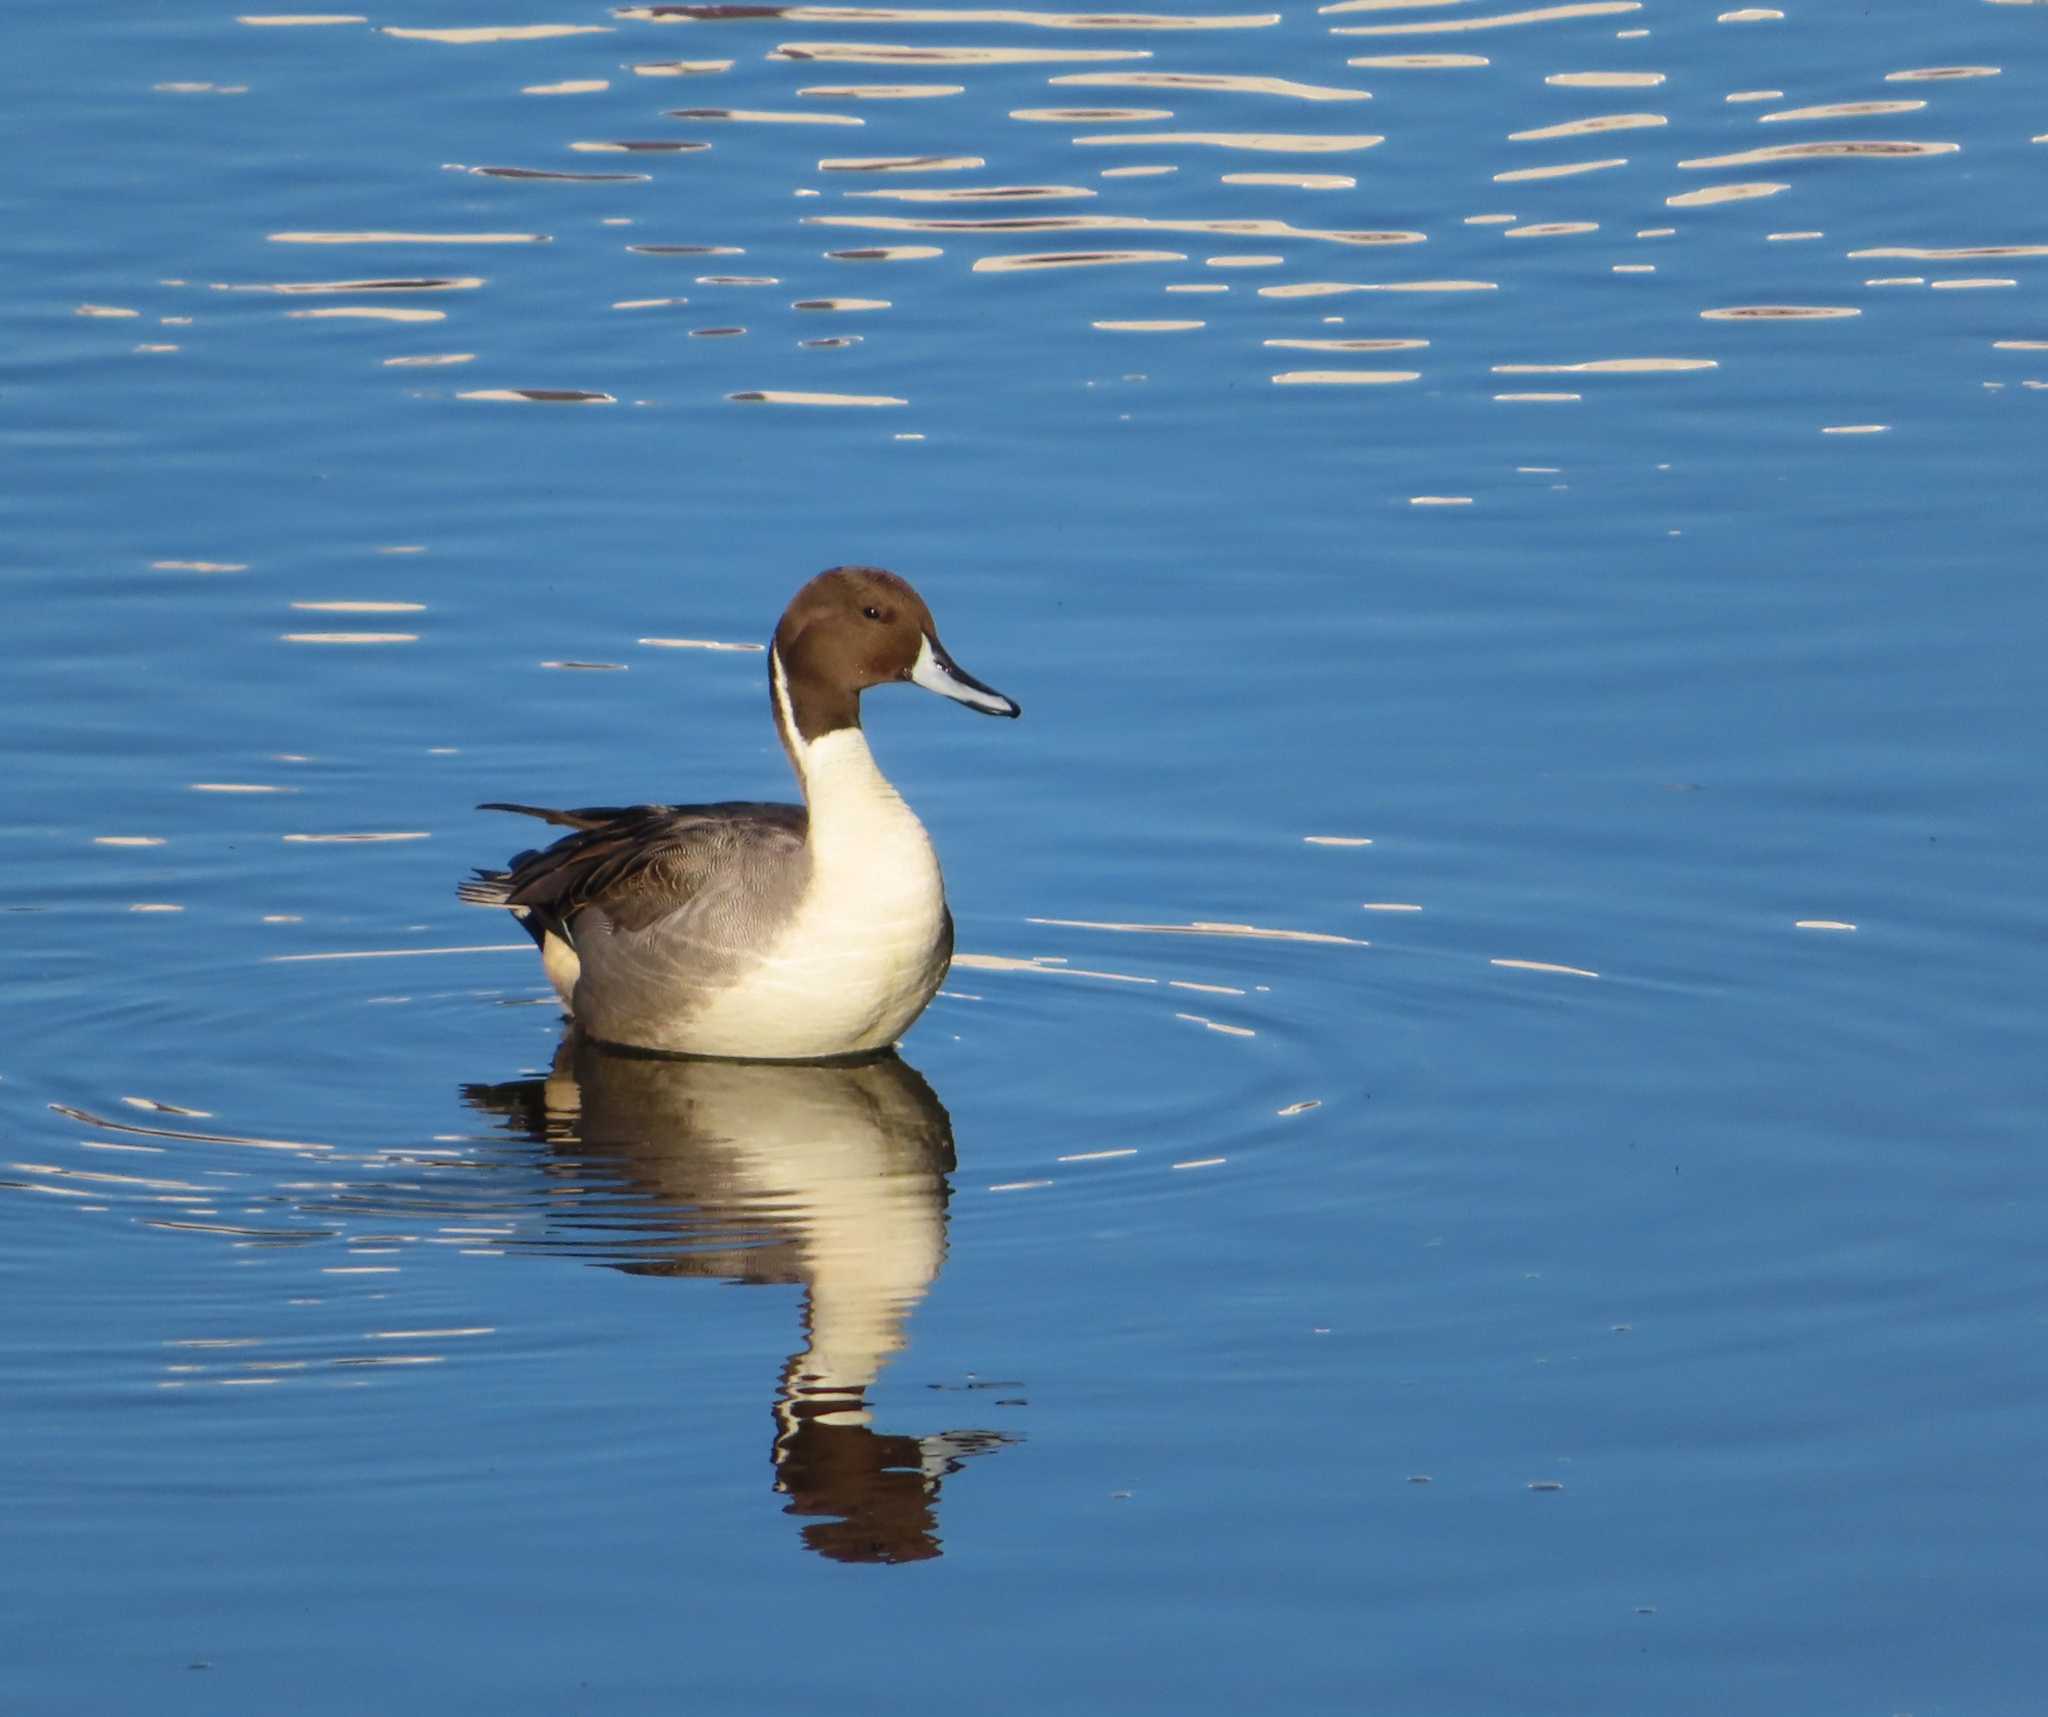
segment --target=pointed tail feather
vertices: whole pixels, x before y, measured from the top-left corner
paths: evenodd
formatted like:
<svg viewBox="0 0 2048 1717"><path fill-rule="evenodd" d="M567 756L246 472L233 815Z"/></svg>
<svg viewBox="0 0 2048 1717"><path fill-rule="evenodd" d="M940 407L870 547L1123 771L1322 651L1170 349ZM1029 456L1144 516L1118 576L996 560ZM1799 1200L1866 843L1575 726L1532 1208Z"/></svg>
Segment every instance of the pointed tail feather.
<svg viewBox="0 0 2048 1717"><path fill-rule="evenodd" d="M470 906L503 907L509 905L510 872L506 871L478 869L471 878L460 883L457 891L459 899Z"/></svg>
<svg viewBox="0 0 2048 1717"><path fill-rule="evenodd" d="M487 802L477 806L478 810L504 812L529 816L554 825L580 830L588 830L602 827L622 814L619 807L605 807L581 810L564 810L506 802Z"/></svg>

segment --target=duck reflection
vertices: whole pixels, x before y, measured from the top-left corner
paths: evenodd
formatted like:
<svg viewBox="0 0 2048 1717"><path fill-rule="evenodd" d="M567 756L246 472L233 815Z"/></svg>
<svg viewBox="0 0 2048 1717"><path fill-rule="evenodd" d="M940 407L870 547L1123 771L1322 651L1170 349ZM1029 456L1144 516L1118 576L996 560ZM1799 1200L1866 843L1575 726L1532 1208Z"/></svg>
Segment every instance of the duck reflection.
<svg viewBox="0 0 2048 1717"><path fill-rule="evenodd" d="M949 1116L925 1080L893 1053L851 1065L789 1065L681 1060L621 1052L592 1044L571 1030L546 1078L464 1088L467 1101L549 1148L551 1241L631 1273L804 1285L804 1345L783 1367L775 1400L774 1481L809 1548L836 1561L898 1563L940 1556L936 1516L941 1483L964 1460L1015 1439L979 1429L916 1437L875 1430L865 1393L905 1340L904 1325L944 1262L953 1142Z"/></svg>

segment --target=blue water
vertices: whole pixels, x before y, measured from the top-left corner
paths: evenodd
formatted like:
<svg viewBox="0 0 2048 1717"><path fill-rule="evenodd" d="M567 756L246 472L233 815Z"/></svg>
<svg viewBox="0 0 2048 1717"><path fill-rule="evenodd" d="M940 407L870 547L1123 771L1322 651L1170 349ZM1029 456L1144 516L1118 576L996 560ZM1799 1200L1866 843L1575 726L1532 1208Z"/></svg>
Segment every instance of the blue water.
<svg viewBox="0 0 2048 1717"><path fill-rule="evenodd" d="M2038 5L1676 6L1451 29L1519 6L1219 13L1233 28L1044 27L1045 14L676 22L510 3L296 27L180 8L12 16L0 413L9 657L0 997L1 1710L29 1712L1342 1709L1396 1713L2029 1713L2041 1707L2043 1069L2048 305ZM876 753L933 831L966 957L878 1083L555 1063L560 1018L517 929L452 895L522 836L471 805L783 796L759 652L644 643L758 644L805 576L851 560L915 579L960 663L1024 704L1014 727L889 691L867 700ZM1300 89L1047 82L1137 72L1286 80ZM594 32L474 42L389 33L543 24ZM1925 151L1737 157L1784 146L1905 141ZM1042 190L978 201L853 192ZM1168 118L1013 119L1052 107ZM1347 66L1422 53L1486 64Z"/></svg>

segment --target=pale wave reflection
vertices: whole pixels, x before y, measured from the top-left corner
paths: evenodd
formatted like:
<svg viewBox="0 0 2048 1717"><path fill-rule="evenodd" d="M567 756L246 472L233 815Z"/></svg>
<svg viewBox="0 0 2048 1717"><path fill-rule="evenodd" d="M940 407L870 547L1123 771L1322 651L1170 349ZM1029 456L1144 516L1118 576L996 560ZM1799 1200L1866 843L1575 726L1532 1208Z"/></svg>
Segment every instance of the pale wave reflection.
<svg viewBox="0 0 2048 1717"><path fill-rule="evenodd" d="M2019 268L1910 275L1846 271L1817 244L1797 274L1772 267L1792 241L1829 237L1847 257L1962 263L2048 254L2036 234L1959 233L1956 246L1909 245L1834 188L1863 165L1891 162L1938 202L1962 144L1886 134L1999 92L2004 70L1988 43L1952 63L1845 74L1830 87L1759 60L1747 88L1689 90L1641 0L1327 0L1312 12L1055 10L955 5L764 3L619 5L604 19L379 24L407 58L472 69L518 55L503 91L622 102L618 136L531 135L528 154L478 150L452 169L562 209L641 193L662 170L770 172L819 213L773 222L751 239L760 272L693 277L707 289L779 288L754 334L786 312L869 316L867 359L889 359L902 326L914 330L938 279L972 282L1014 316L1052 312L1086 334L1175 335L1246 382L1306 395L1421 379L1415 370L1329 364L1273 372L1263 353L1386 353L1424 346L1401 329L1316 327L1367 318L1326 300L1398 293L1438 325L1430 387L1515 406L1573 403L1619 390L1491 392L1497 377L1593 378L1738 364L1754 340L1731 334L1729 352L1694 359L1533 361L1500 333L1477 337L1550 269L1608 281L1651 352L1703 323L1853 321L1872 292L1924 287L1928 302L1959 308L2029 284ZM438 250L442 266L367 265L359 277L215 282L216 291L316 300L283 312L301 329L383 329L461 325L467 292L524 287L521 249L591 242L586 214L557 231L484 217L323 227L314 201L303 225L266 234L270 244ZM1463 113L1480 150L1474 184L1520 206L1515 213L1413 203L1408 172L1439 113ZM854 391L696 385L707 400L789 406L899 408L917 392L910 372L883 364ZM616 405L621 396L528 370L493 385L410 397L540 405ZM822 263L932 260L889 299L841 293ZM1323 247L1428 247L1420 266L1360 280L1308 251ZM1221 298L1215 320L1184 315L1164 295L1233 291L1185 275L1269 269L1269 284ZM659 109L638 79L725 77L732 101ZM737 256L713 231L627 245L639 256ZM876 241L793 255L785 234L796 225L871 233ZM870 142L768 167L792 141L852 127ZM474 362L468 333L443 352L403 351L375 362L404 371ZM143 319L141 287L76 311L113 329ZM1268 60L1284 27L1328 37L1321 59ZM600 302L652 314L689 302L620 284ZM365 22L361 14L241 14L259 28ZM705 57L657 57L647 31L688 30ZM488 279L454 266L463 249L509 252ZM1727 24L1776 22L1775 7L1708 11ZM170 354L178 348L130 329L114 350ZM794 336L809 353L849 349L856 335ZM1004 285L1036 273L1073 277L1058 293ZM697 341L739 338L748 329L734 321L686 330ZM1320 225L1243 212L1300 210L1311 193ZM586 172L555 165L562 152L608 157ZM1001 116L1066 136L1005 132ZM647 313L635 332L683 332ZM1467 294L1502 294L1482 319ZM1468 498L1396 495L1414 506ZM1379 73L1361 88L1339 66Z"/></svg>

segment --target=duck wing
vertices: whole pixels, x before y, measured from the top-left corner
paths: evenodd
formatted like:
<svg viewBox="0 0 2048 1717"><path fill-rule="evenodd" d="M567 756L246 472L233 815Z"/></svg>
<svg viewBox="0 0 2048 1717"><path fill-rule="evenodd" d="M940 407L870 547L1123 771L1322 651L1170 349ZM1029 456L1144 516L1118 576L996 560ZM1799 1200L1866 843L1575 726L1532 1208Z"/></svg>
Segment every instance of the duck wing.
<svg viewBox="0 0 2048 1717"><path fill-rule="evenodd" d="M800 868L808 823L806 809L792 804L736 801L692 806L645 805L564 810L494 802L478 807L529 816L574 831L546 847L517 854L504 869L479 869L457 888L466 903L512 908L538 944L550 930L573 944L569 926L582 909L596 905L619 930L638 931L729 888L737 874L791 874Z"/></svg>

